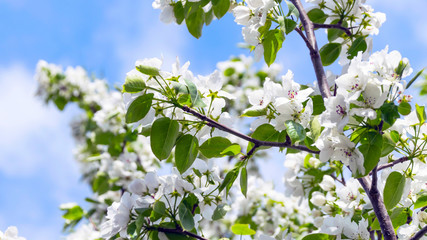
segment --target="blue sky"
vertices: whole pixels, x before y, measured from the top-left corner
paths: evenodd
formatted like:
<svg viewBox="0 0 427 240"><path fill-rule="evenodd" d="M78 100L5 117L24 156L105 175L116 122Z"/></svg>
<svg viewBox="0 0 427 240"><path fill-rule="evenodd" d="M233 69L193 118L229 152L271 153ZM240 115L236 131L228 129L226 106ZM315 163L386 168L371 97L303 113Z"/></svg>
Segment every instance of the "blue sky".
<svg viewBox="0 0 427 240"><path fill-rule="evenodd" d="M166 25L159 21L159 12L151 8L151 0L92 1L70 0L59 1L49 0L0 0L0 107L2 111L0 125L0 231L4 231L10 225L18 226L20 233L28 239L58 239L61 235L62 220L58 205L64 202L80 202L90 193L88 187L79 181L79 169L72 156L73 144L69 123L78 112L77 108L68 106L64 112L59 112L52 106L45 106L34 97L36 85L33 76L36 63L40 59L65 66L81 65L98 76L107 79L111 85L122 83L126 73L132 68L136 59L163 55L167 69L178 55L182 61L190 61L192 71L198 74L207 74L214 70L217 62L247 52L236 47L242 40L240 27L235 24L231 15L213 23L204 30L202 38L198 40L190 36L185 27L174 24ZM374 50L381 50L388 44L391 50L398 50L411 61L414 70L418 70L427 65L427 16L424 12L427 7L427 2L422 0L404 1L395 0L389 1L370 1L375 9L387 13L387 21L380 30L380 35L374 38ZM294 33L285 40L284 47L278 55L278 62L283 64L285 69L293 69L296 79L306 83L314 80L307 50ZM267 162L269 175L281 179L284 170L276 166L282 164L280 160L273 159Z"/></svg>

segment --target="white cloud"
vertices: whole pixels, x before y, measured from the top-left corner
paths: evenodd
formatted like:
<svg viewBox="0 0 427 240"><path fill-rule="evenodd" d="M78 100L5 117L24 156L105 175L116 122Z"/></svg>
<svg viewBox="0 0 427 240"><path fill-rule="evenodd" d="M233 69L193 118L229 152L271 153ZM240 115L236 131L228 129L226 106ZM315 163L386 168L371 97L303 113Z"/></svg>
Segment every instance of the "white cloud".
<svg viewBox="0 0 427 240"><path fill-rule="evenodd" d="M73 159L72 150L74 146L69 125L72 115L78 114L74 107L67 106L65 111L61 113L53 106L45 106L40 99L35 98L36 82L33 78L33 72L17 62L9 66L0 66L0 108L2 112L0 123L0 186L7 194L3 196L0 208L0 227L5 228L11 225L17 225L21 235L31 239L59 239L62 220L57 206L62 202L76 201L80 202L89 191L84 184L79 183L80 174L76 163Z"/></svg>
<svg viewBox="0 0 427 240"><path fill-rule="evenodd" d="M171 63L175 61L176 56L180 56L185 48L186 38L190 37L184 26L179 27L175 24L166 24L159 21L160 10L152 10L151 1L142 1L138 2L130 1L121 1L110 4L106 9L104 15L105 27L99 29L93 34L94 42L108 42L114 49L116 56L119 60L121 65L116 67L123 75L132 69L136 60L143 58L159 57L163 56L166 69L169 69Z"/></svg>

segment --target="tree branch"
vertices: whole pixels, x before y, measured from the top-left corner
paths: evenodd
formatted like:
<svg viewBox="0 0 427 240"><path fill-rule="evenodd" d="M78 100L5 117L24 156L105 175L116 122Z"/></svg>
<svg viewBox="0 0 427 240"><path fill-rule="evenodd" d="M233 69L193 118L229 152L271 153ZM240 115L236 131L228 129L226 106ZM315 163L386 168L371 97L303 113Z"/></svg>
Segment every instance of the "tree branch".
<svg viewBox="0 0 427 240"><path fill-rule="evenodd" d="M345 32L348 36L352 36L352 34L350 30L350 28L343 27L341 24L325 24L313 23L314 28L322 28L329 29L333 28L335 29L339 29Z"/></svg>
<svg viewBox="0 0 427 240"><path fill-rule="evenodd" d="M425 236L427 233L427 225L425 226L411 238L408 240L416 240L421 239L421 237Z"/></svg>
<svg viewBox="0 0 427 240"><path fill-rule="evenodd" d="M182 109L184 111L191 114L196 117L206 122L208 126L213 127L218 129L236 136L240 138L253 143L257 146L258 146L281 147L294 149L311 153L315 154L319 154L320 152L319 151L315 151L310 149L305 146L301 146L293 145L288 141L284 142L274 142L264 141L258 140L241 133L234 130L211 119L204 115L199 113L192 109L186 106L176 106Z"/></svg>
<svg viewBox="0 0 427 240"><path fill-rule="evenodd" d="M380 225L382 234L383 234L384 240L397 240L394 230L390 217L385 206L382 198L380 194L376 185L371 185L366 177L361 177L363 178L358 178L359 183L360 183L367 194L373 207L373 209L378 220Z"/></svg>
<svg viewBox="0 0 427 240"><path fill-rule="evenodd" d="M406 161L411 160L409 158L405 156L406 157L402 157L390 163L384 164L378 167L377 170L378 171L379 171L386 168L392 167L397 164L402 163Z"/></svg>
<svg viewBox="0 0 427 240"><path fill-rule="evenodd" d="M314 33L314 29L313 22L309 18L307 14L304 9L300 0L289 0L292 2L299 12L301 21L302 24L306 33L306 37L308 44L309 42L310 48L309 46L311 60L314 68L317 80L322 97L325 98L330 97L331 95L327 81L325 72L323 67L318 49L316 38Z"/></svg>
<svg viewBox="0 0 427 240"><path fill-rule="evenodd" d="M158 227L148 227L145 229L150 230L155 230L161 232L168 233L172 233L184 235L195 238L201 240L209 240L191 232L180 229L173 229Z"/></svg>

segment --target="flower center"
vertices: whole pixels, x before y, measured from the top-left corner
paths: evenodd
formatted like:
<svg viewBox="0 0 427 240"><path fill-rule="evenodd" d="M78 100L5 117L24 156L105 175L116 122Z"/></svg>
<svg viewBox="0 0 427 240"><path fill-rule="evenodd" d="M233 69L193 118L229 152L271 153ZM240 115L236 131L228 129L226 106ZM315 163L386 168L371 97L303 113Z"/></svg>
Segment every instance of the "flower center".
<svg viewBox="0 0 427 240"><path fill-rule="evenodd" d="M340 105L337 105L336 108L336 113L339 115L345 115L346 113L345 109Z"/></svg>
<svg viewBox="0 0 427 240"><path fill-rule="evenodd" d="M288 93L289 98L294 99L292 98L296 98L294 97L299 93L297 91L293 90L289 90Z"/></svg>

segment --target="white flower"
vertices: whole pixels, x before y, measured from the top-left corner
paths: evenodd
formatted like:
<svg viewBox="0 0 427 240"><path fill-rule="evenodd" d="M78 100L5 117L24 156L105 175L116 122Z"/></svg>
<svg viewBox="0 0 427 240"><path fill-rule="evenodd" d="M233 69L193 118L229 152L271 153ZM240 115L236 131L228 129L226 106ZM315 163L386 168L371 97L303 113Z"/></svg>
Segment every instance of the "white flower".
<svg viewBox="0 0 427 240"><path fill-rule="evenodd" d="M233 9L233 14L235 17L235 22L241 25L247 25L249 21L250 17L251 11L248 7L244 6L238 6Z"/></svg>
<svg viewBox="0 0 427 240"><path fill-rule="evenodd" d="M80 226L76 231L70 234L66 237L66 240L93 240L98 239L101 237L100 232L94 229L91 225L87 224Z"/></svg>
<svg viewBox="0 0 427 240"><path fill-rule="evenodd" d="M346 217L344 220L344 225L343 232L345 236L351 239L369 239L370 236L368 230L368 223L367 219L364 219L360 220L358 224L356 222L352 222L350 217Z"/></svg>
<svg viewBox="0 0 427 240"><path fill-rule="evenodd" d="M324 205L326 203L326 199L323 193L316 191L314 192L313 192L311 197L310 202L316 206L320 207Z"/></svg>
<svg viewBox="0 0 427 240"><path fill-rule="evenodd" d="M320 115L319 122L323 127L330 128L337 127L341 133L343 129L348 122L349 118L348 114L349 108L349 103L346 99L344 95L338 94L337 96L333 96L324 99L325 105L326 110Z"/></svg>
<svg viewBox="0 0 427 240"><path fill-rule="evenodd" d="M335 181L332 177L328 175L324 175L322 181L319 185L322 189L326 191L330 191L334 189L335 189L336 185L335 187Z"/></svg>
<svg viewBox="0 0 427 240"><path fill-rule="evenodd" d="M119 232L122 237L126 237L126 231L130 218L130 213L134 203L134 201L129 193L125 192L121 198L120 202L114 202L109 208L108 206L106 219L109 219L100 226L102 238L109 238L113 236Z"/></svg>

